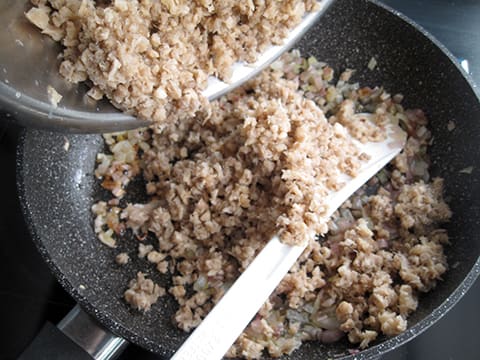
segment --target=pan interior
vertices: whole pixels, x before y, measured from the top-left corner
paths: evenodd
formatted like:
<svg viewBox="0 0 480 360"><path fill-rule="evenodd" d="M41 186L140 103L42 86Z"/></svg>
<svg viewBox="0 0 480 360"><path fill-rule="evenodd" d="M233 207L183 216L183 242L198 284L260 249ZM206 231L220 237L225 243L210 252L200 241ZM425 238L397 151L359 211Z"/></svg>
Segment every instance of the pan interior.
<svg viewBox="0 0 480 360"><path fill-rule="evenodd" d="M303 55L313 55L337 69L353 68L357 70L355 79L365 85L382 85L391 92L404 94L406 106L424 108L431 122L435 140L431 150L434 174L445 178L447 198L453 212L453 218L447 226L452 244L447 250L450 270L434 291L422 297L418 311L409 320L410 329L405 333L373 347L355 356L361 358L378 354L409 339L428 326L456 301L474 280L472 269L478 269L477 261L480 251L480 243L475 239L479 231L480 188L478 172L475 168L471 174L459 173L461 169L480 163L480 152L474 150L480 137L480 107L478 98L465 78L447 55L420 31L404 20L375 3L364 0L343 0L333 5L327 14L307 35L298 46ZM83 307L113 331L131 341L160 354L169 355L177 348L187 335L176 329L170 320L174 310L174 303L168 296L154 306L153 310L145 314L130 310L121 297L128 281L134 277L137 269L146 269L146 260L136 259L122 268L114 263L111 250L100 243L94 235L90 207L102 193L93 177L96 153L104 148L102 138L97 135L67 135L27 130L19 147L18 168L19 191L31 232L40 250L62 284L80 303ZM350 346L345 342L332 345L306 344L289 358L295 359L342 356ZM119 250L133 251L134 241L125 241L119 244ZM151 277L160 283L168 281L151 268ZM367 66L373 56L378 62L377 69L369 70ZM455 131L448 131L447 124L450 120L456 123Z"/></svg>

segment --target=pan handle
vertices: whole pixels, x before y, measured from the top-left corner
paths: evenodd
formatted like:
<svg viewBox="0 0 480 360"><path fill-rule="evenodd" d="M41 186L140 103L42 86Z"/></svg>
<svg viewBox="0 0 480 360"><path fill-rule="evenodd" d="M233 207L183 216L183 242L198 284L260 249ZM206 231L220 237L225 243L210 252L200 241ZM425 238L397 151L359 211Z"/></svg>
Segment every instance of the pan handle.
<svg viewBox="0 0 480 360"><path fill-rule="evenodd" d="M128 344L128 342L122 338L118 337L107 330L94 319L81 309L79 305L76 305L59 323L57 326L62 332L87 352L96 360L112 360L118 357Z"/></svg>
<svg viewBox="0 0 480 360"><path fill-rule="evenodd" d="M69 359L81 359L112 360L117 358L128 344L127 341L111 333L85 312L77 305L60 321L56 327L49 323L47 323L29 346L18 359L25 360L36 359L64 359L67 354Z"/></svg>

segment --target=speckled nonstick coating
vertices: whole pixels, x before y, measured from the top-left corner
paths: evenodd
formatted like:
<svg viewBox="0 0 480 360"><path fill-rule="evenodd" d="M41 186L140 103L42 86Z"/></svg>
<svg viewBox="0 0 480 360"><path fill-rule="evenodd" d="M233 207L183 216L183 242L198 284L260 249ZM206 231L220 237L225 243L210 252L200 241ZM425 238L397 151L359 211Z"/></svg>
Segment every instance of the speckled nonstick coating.
<svg viewBox="0 0 480 360"><path fill-rule="evenodd" d="M478 148L480 137L480 104L472 86L447 51L422 30L403 17L380 5L363 0L339 0L300 44L303 53L317 56L339 69L347 67L357 69L356 79L365 84L382 84L393 92L400 92L406 94L405 105L424 108L431 121L435 139L432 151L434 173L446 177L446 191L454 216L448 227L452 245L446 250L451 268L435 290L421 298L419 309L409 320L409 329L399 336L387 340L381 339L373 346L357 355L357 359L369 358L394 348L425 330L459 300L476 278L479 271L480 194L479 177L480 169L475 168L471 175L458 173L463 168L480 164L480 152ZM121 298L128 280L133 278L137 269L148 268L152 278L161 283L167 280L144 261L134 258L132 263L122 268L114 263L112 250L101 244L94 236L90 206L101 193L92 176L96 152L104 148L99 135L66 135L26 130L18 149L18 184L25 215L33 237L40 251L60 282L85 309L113 332L136 344L162 355L171 355L187 335L176 329L170 320L175 307L172 301L167 295L145 315L130 310ZM306 344L292 354L291 359L324 358L344 355L348 357L347 349L353 347L344 342L331 345ZM372 71L366 68L372 55L378 60L378 68ZM133 251L134 241L120 243L120 249ZM448 120L454 120L457 126L451 133L447 129ZM63 149L66 138L70 144L69 150Z"/></svg>

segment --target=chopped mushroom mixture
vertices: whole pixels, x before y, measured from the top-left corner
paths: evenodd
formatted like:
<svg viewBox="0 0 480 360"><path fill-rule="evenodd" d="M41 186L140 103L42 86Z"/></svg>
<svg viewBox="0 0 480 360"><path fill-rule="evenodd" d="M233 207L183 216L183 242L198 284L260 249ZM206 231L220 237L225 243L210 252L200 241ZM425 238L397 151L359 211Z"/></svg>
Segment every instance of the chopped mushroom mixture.
<svg viewBox="0 0 480 360"><path fill-rule="evenodd" d="M87 82L92 86L88 94L95 99L101 99L104 95L118 108L161 125L166 122L177 122L194 115L197 111L211 112L208 101L200 94L206 88L208 75L213 75L227 81L231 75L231 65L237 61L254 62L259 54L272 44L281 44L290 30L300 22L304 14L317 8L317 0L271 0L259 1L211 0L119 0L105 1L83 0L31 0L33 6L25 16L44 33L63 45L62 60L59 70L63 77L72 83Z"/></svg>

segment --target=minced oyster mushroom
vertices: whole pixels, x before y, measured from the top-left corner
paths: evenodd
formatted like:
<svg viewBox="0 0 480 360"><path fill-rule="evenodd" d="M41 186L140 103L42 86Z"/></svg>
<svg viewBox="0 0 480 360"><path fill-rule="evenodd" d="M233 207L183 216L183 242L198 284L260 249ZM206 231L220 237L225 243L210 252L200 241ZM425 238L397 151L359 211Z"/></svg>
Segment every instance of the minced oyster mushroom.
<svg viewBox="0 0 480 360"><path fill-rule="evenodd" d="M97 2L93 0L31 0L33 7L26 13L26 17L43 32L62 44L60 74L70 82L77 83L86 81L94 87L88 93L93 99L100 99L105 95L114 105L139 117L159 123L176 122L185 117L192 117L197 111L210 112L209 102L200 94L206 88L208 75L212 75L228 81L233 63L237 61L254 62L259 54L270 45L282 43L291 29L299 23L305 13L317 8L317 0L268 0L259 2L223 0L201 1L161 1L117 0L105 2Z"/></svg>

